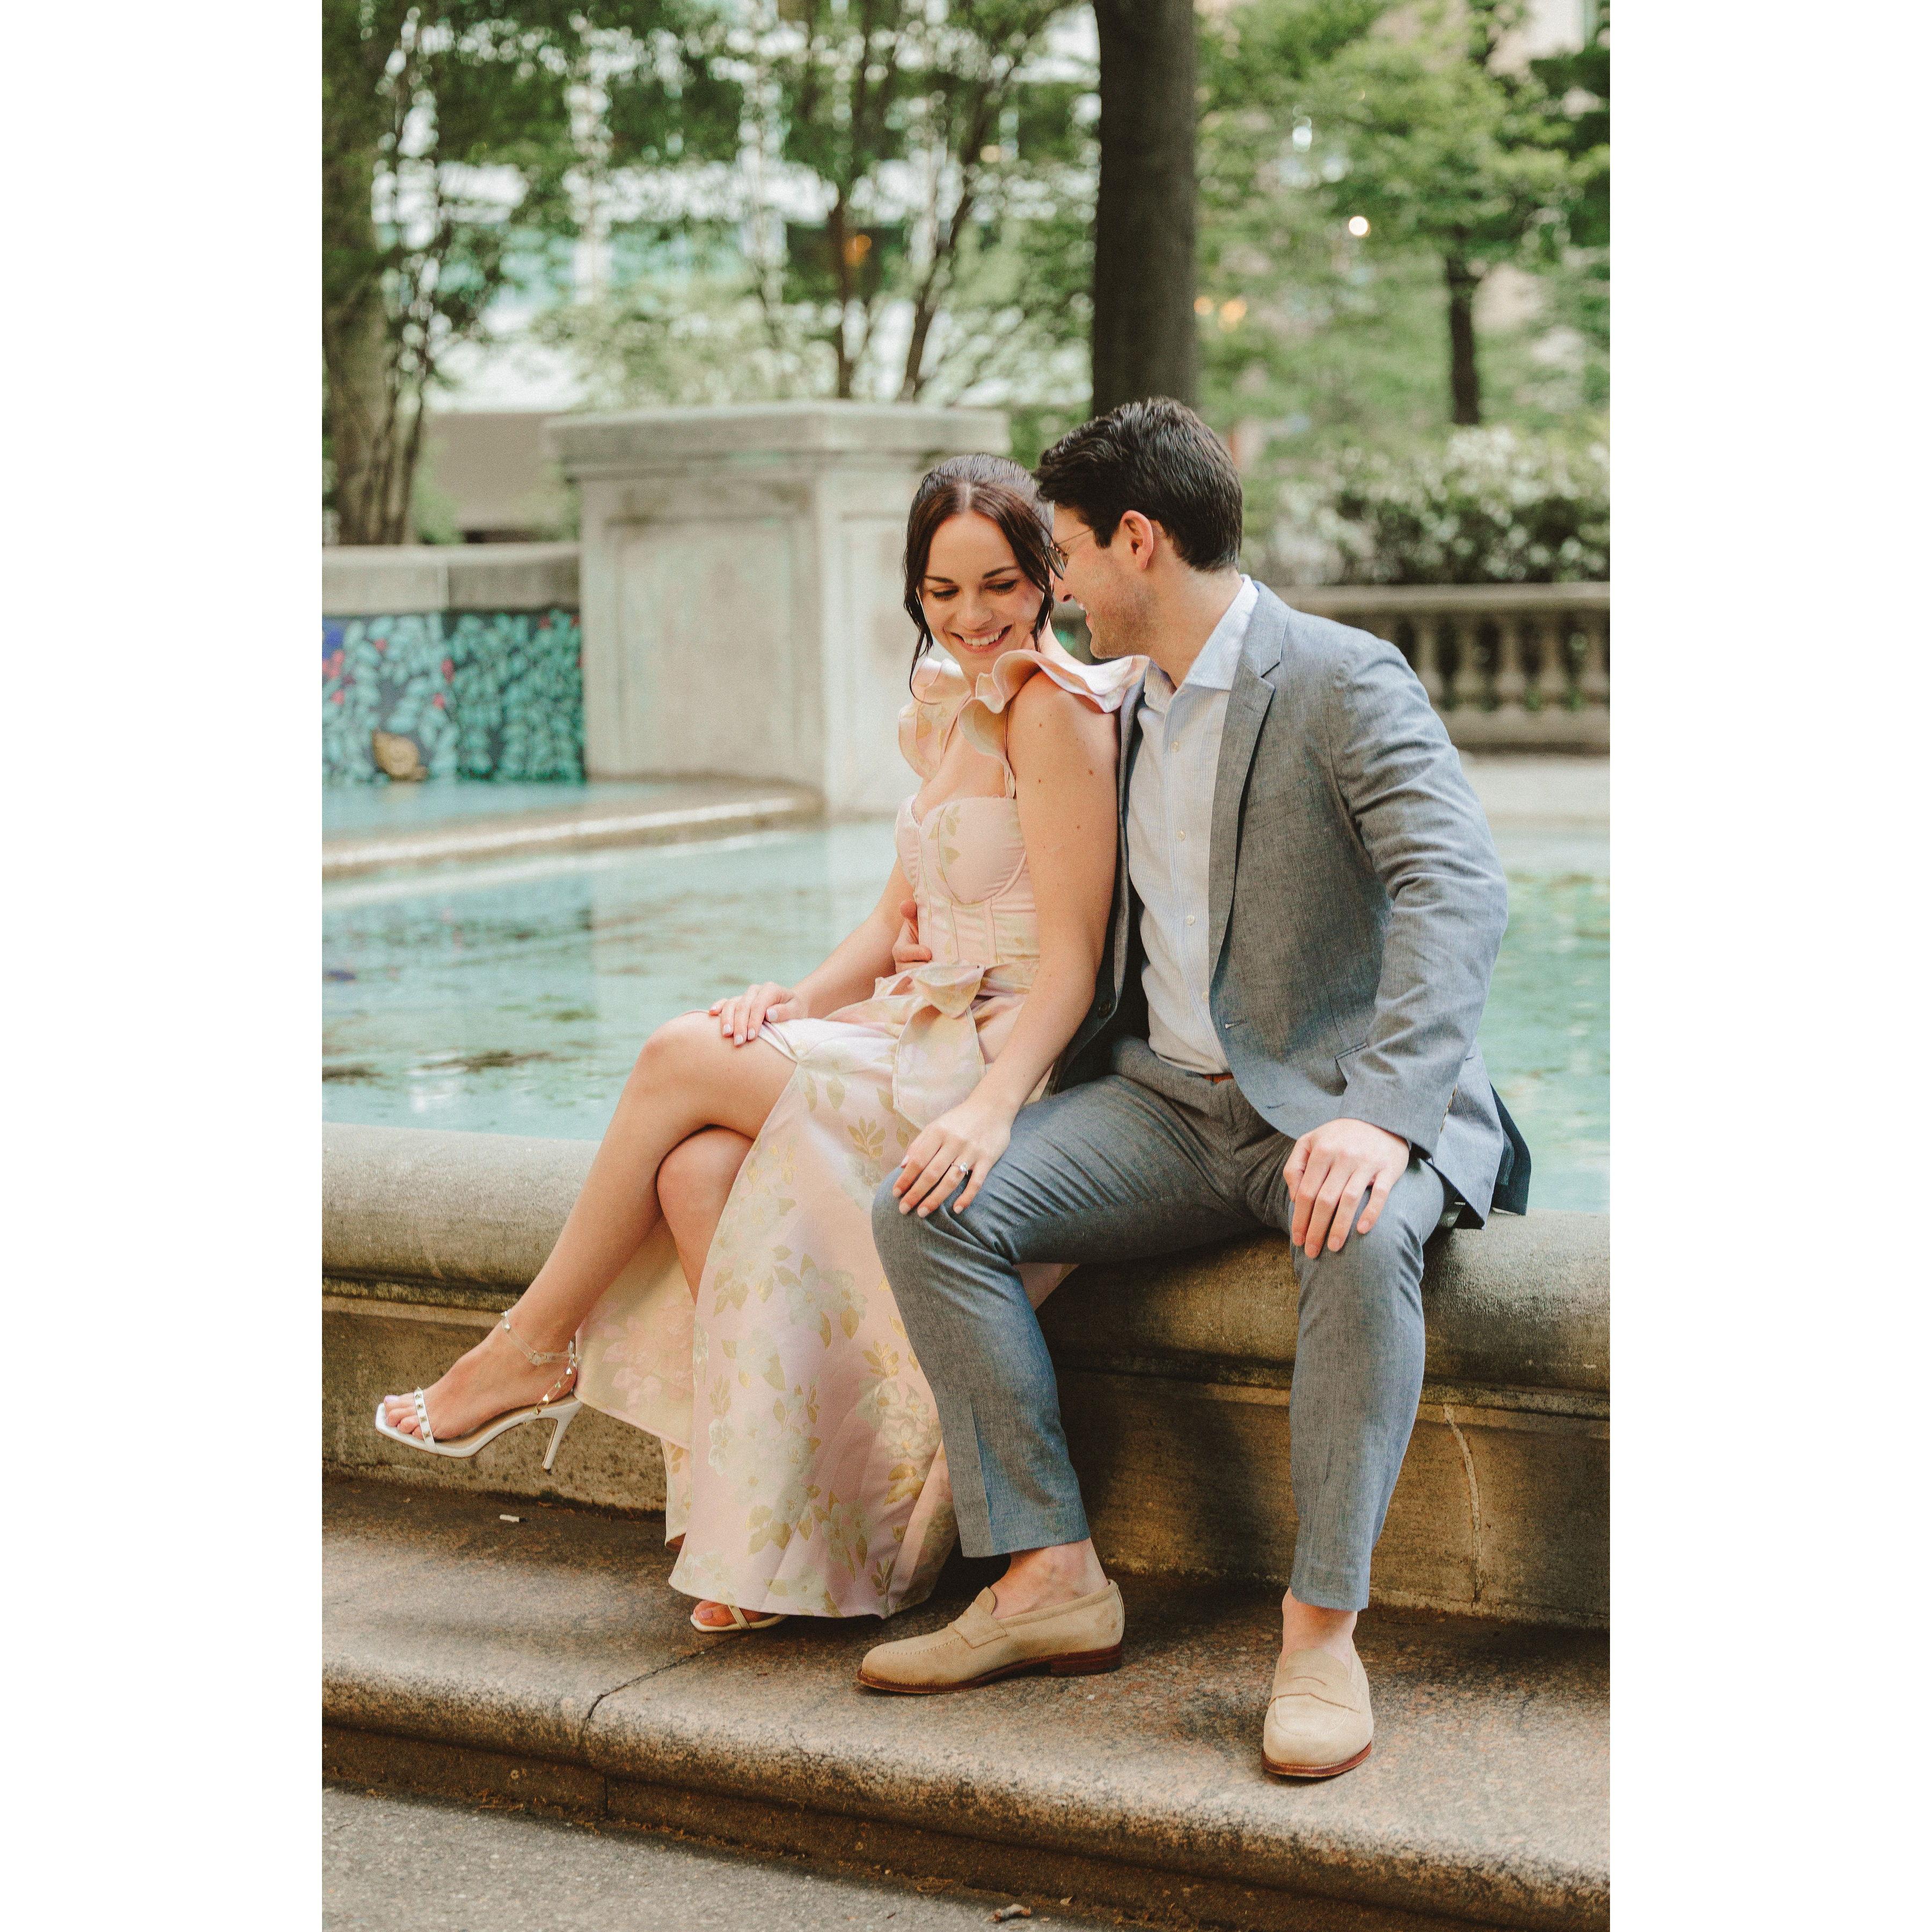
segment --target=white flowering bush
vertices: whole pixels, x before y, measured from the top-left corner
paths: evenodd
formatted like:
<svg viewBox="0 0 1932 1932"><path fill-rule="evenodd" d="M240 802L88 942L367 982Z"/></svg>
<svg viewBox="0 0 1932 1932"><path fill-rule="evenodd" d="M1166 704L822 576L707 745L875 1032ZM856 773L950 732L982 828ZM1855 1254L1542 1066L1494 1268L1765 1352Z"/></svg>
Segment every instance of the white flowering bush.
<svg viewBox="0 0 1932 1932"><path fill-rule="evenodd" d="M1442 445L1398 458L1370 452L1338 458L1324 473L1286 484L1279 495L1268 549L1279 581L1366 584L1469 584L1607 580L1610 565L1607 449L1600 443L1580 446L1496 427L1457 430Z"/></svg>

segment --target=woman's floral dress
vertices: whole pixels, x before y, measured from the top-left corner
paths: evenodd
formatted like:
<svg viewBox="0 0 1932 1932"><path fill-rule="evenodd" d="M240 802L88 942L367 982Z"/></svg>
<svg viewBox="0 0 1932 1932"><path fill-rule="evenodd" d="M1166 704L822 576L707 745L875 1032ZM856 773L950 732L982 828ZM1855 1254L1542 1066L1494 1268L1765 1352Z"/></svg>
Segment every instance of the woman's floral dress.
<svg viewBox="0 0 1932 1932"><path fill-rule="evenodd" d="M662 1226L586 1319L578 1393L588 1404L659 1436L667 1467L667 1538L685 1534L673 1586L757 1612L888 1616L926 1597L954 1540L951 1496L937 1413L876 1255L869 1226L873 1196L922 1126L967 1096L1007 1038L1039 962L1039 926L1005 743L1006 711L1028 677L1041 673L1101 710L1116 710L1140 668L1138 660L1084 666L1048 638L1040 648L1007 653L973 688L948 661L923 662L901 724L901 748L922 781L934 773L956 728L1005 770L1005 795L944 800L916 819L909 799L896 820L896 849L917 899L929 963L878 982L872 997L827 1018L767 1024L760 1035L790 1056L796 1070L741 1168L694 1298ZM1036 1306L1068 1270L1044 1264L1022 1270Z"/></svg>

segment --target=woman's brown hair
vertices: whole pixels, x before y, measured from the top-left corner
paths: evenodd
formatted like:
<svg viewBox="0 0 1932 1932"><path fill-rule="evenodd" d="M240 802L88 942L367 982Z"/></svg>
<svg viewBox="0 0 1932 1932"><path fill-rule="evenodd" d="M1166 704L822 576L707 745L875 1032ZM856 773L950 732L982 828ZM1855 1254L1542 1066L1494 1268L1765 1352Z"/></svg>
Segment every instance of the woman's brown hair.
<svg viewBox="0 0 1932 1932"><path fill-rule="evenodd" d="M997 525L1010 546L1022 574L1041 591L1042 600L1031 634L1036 638L1049 622L1054 601L1050 515L1029 472L1016 461L986 453L951 458L936 466L921 480L909 512L904 560L904 608L920 632L908 677L934 641L920 596L934 537L941 526L954 515L982 514Z"/></svg>

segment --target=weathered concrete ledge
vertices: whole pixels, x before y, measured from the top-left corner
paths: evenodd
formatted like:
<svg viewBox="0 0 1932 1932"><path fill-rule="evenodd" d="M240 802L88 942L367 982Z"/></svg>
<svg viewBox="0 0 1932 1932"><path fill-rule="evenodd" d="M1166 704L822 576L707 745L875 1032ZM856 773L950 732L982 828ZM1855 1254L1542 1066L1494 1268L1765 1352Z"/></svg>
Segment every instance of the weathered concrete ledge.
<svg viewBox="0 0 1932 1932"><path fill-rule="evenodd" d="M579 602L579 546L573 542L554 543L326 547L322 550L322 608L325 616L396 616L448 610L576 610Z"/></svg>
<svg viewBox="0 0 1932 1932"><path fill-rule="evenodd" d="M545 440L569 477L578 481L663 470L680 473L692 464L783 464L820 459L845 463L866 459L928 464L944 455L967 450L1006 451L1010 438L1004 411L904 404L801 400L730 405L664 407L592 415L559 416L545 424Z"/></svg>
<svg viewBox="0 0 1932 1932"><path fill-rule="evenodd" d="M1064 1898L1164 1922L1288 1932L1442 1932L1477 1926L1596 1932L1607 1922L1606 1642L1600 1635L1388 1612L1365 1620L1360 1642L1377 1697L1376 1749L1358 1772L1324 1784L1279 1784L1259 1767L1258 1736L1280 1627L1271 1590L1129 1577L1125 1666L1102 1678L1024 1678L962 1698L897 1700L855 1688L856 1660L880 1633L875 1621L800 1618L752 1639L704 1637L691 1630L655 1525L525 1503L506 1523L496 1501L358 1482L330 1485L326 1540L325 1768L337 1778L659 1829L992 1888L1043 1904ZM956 1562L902 1634L951 1618L995 1566Z"/></svg>
<svg viewBox="0 0 1932 1932"><path fill-rule="evenodd" d="M1556 1213L1495 1219L1485 1231L1449 1234L1433 1244L1424 1289L1430 1336L1423 1404L1377 1558L1377 1601L1521 1622L1596 1625L1607 1620L1608 1240L1606 1216ZM1124 1572L1286 1580L1296 1522L1288 1470L1288 1394L1294 1356L1295 1292L1288 1244L1272 1235L1143 1264L1080 1270L1047 1304L1042 1318L1060 1373L1063 1408L1096 1538L1111 1565ZM642 1510L662 1507L662 1468L636 1432L598 1415L584 1418L548 1478L531 1431L518 1432L472 1462L432 1462L377 1438L368 1420L380 1395L431 1377L535 1275L554 1241L595 1150L589 1143L333 1125L325 1130L326 1463L340 1472Z"/></svg>
<svg viewBox="0 0 1932 1932"><path fill-rule="evenodd" d="M653 804L622 806L592 803L544 812L464 820L398 832L341 836L324 842L321 873L325 881L394 868L529 856L612 847L668 844L814 824L824 818L822 800L806 788L770 784L749 787L734 782L692 782L665 789L670 796Z"/></svg>

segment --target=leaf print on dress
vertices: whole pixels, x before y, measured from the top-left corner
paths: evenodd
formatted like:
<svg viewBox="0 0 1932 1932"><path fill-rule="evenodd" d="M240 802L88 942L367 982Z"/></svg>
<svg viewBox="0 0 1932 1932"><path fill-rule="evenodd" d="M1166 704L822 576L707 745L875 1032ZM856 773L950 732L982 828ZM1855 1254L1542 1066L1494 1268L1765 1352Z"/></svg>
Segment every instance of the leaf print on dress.
<svg viewBox="0 0 1932 1932"><path fill-rule="evenodd" d="M774 1279L786 1289L788 1314L795 1329L817 1335L829 1347L836 1331L849 1341L856 1334L866 1314L866 1302L848 1271L822 1270L813 1258L807 1255L797 1270L774 1270Z"/></svg>

